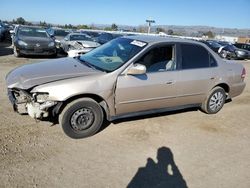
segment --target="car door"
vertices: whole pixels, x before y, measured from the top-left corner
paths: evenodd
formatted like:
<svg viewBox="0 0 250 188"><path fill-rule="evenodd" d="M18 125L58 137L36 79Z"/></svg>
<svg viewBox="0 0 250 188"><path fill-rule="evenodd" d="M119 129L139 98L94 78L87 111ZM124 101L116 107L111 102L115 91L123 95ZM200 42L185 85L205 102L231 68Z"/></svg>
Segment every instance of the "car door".
<svg viewBox="0 0 250 188"><path fill-rule="evenodd" d="M192 104L199 104L204 101L207 95L211 88L215 87L215 84L219 82L219 76L218 69L216 61L213 57L208 51L207 49L202 46L194 44L181 44L181 58L180 79L178 87L178 100L179 104L183 105Z"/></svg>
<svg viewBox="0 0 250 188"><path fill-rule="evenodd" d="M116 115L119 115L134 112L138 112L147 110L151 110L169 107L174 106L176 101L176 96L177 92L176 87L177 80L179 80L179 73L174 68L169 71L165 70L161 70L149 72L146 72L146 74L138 75L130 75L122 74L118 76L117 81L115 96L116 110ZM146 62L139 60L140 63L146 65ZM144 60L147 56L146 54Z"/></svg>

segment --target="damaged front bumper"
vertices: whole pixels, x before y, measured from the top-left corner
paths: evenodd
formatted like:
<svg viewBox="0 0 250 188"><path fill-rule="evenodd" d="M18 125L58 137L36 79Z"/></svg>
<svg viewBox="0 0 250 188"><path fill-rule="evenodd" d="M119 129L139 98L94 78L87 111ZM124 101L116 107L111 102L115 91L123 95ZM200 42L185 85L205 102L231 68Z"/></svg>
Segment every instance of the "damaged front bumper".
<svg viewBox="0 0 250 188"><path fill-rule="evenodd" d="M8 89L8 95L9 99L12 104L14 111L18 112L20 114L30 114L28 115L35 119L41 119L49 116L49 113L50 109L58 104L58 102L54 101L47 101L41 102L36 100L36 94L30 95L27 91L15 89Z"/></svg>

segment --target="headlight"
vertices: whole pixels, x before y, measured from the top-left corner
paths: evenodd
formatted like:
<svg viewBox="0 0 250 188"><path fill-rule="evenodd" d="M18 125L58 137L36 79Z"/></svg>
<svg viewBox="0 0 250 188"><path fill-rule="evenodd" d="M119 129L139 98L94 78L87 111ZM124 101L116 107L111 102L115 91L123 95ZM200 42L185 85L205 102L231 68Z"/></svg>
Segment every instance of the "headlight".
<svg viewBox="0 0 250 188"><path fill-rule="evenodd" d="M54 42L50 42L48 45L50 47L52 47L56 44Z"/></svg>
<svg viewBox="0 0 250 188"><path fill-rule="evenodd" d="M18 40L18 44L21 46L27 46L28 44L21 40Z"/></svg>
<svg viewBox="0 0 250 188"><path fill-rule="evenodd" d="M238 51L236 52L240 55L244 55L247 54L243 51Z"/></svg>
<svg viewBox="0 0 250 188"><path fill-rule="evenodd" d="M37 102L40 103L47 101L49 97L49 94L47 93L36 93L35 95L34 93Z"/></svg>

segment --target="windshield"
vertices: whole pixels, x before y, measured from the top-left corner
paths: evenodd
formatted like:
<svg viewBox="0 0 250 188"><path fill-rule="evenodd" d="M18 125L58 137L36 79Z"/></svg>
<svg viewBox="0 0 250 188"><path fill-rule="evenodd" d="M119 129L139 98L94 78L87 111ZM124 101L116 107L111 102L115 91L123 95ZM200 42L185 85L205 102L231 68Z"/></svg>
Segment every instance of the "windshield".
<svg viewBox="0 0 250 188"><path fill-rule="evenodd" d="M81 61L86 62L99 69L109 72L113 71L117 69L129 60L143 49L147 44L146 42L139 41L131 39L123 38L117 38L83 55L79 58Z"/></svg>
<svg viewBox="0 0 250 188"><path fill-rule="evenodd" d="M64 37L69 34L69 31L61 30L55 30L54 32L54 36L60 36Z"/></svg>
<svg viewBox="0 0 250 188"><path fill-rule="evenodd" d="M18 35L28 37L40 37L45 38L49 37L49 36L45 29L39 28L31 28L21 27L20 29L19 27L18 34Z"/></svg>
<svg viewBox="0 0 250 188"><path fill-rule="evenodd" d="M221 45L215 42L209 42L211 41L207 42L213 47L216 48L220 48L221 46Z"/></svg>
<svg viewBox="0 0 250 188"><path fill-rule="evenodd" d="M234 45L228 45L224 48L227 49L230 51L233 51L237 49Z"/></svg>
<svg viewBox="0 0 250 188"><path fill-rule="evenodd" d="M90 36L82 34L73 34L75 35L70 35L70 41L93 41L93 40Z"/></svg>

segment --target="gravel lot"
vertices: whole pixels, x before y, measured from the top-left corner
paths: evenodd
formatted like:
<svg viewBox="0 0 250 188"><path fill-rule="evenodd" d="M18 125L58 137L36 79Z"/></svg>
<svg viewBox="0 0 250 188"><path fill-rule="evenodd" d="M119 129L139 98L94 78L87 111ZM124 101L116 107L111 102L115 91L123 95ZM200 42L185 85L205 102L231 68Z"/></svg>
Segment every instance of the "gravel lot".
<svg viewBox="0 0 250 188"><path fill-rule="evenodd" d="M60 126L45 122L37 122L27 116L21 116L13 112L12 108L6 96L5 75L14 68L21 65L42 60L35 58L15 58L9 46L0 43L0 187L101 187L119 188L124 187L140 187L141 180L146 180L147 184L141 187L171 187L175 184L179 187L204 188L250 188L250 182L250 85L248 84L243 94L224 106L221 112L215 115L207 115L195 109L142 117L113 122L106 128L97 134L87 139L73 140L64 135ZM250 61L239 61L246 67L247 73L246 83L250 82Z"/></svg>

